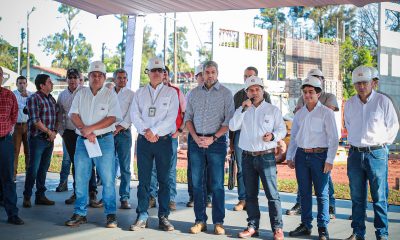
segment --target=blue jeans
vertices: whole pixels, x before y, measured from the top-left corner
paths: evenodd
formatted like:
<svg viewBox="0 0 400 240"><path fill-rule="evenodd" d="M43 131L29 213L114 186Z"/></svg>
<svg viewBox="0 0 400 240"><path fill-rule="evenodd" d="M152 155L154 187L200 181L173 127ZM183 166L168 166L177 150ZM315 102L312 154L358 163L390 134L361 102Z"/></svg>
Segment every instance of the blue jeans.
<svg viewBox="0 0 400 240"><path fill-rule="evenodd" d="M46 188L45 184L47 172L49 168L54 145L54 142L47 141L46 137L38 135L39 136L29 136L28 139L29 150L30 160L29 166L26 175L25 184L25 188L23 194L26 197L30 198L32 194L32 189L36 180L36 197L40 197L45 195Z"/></svg>
<svg viewBox="0 0 400 240"><path fill-rule="evenodd" d="M8 217L17 216L18 214L17 202L16 185L14 181L14 145L12 136L9 134L0 140L0 187L2 194L2 199L0 199L4 201L4 206Z"/></svg>
<svg viewBox="0 0 400 240"><path fill-rule="evenodd" d="M177 158L178 138L171 138L172 140L172 166L169 174L170 184L170 201L175 201L176 195L177 195L176 184L176 174ZM152 175L150 187L150 196L154 198L155 198L159 195L157 193L158 189L158 185L157 176L156 164L154 164L153 167L152 171Z"/></svg>
<svg viewBox="0 0 400 240"><path fill-rule="evenodd" d="M61 169L60 174L60 183L66 182L68 181L68 177L70 173L71 164L71 160L70 158L65 144L63 140L62 142L63 152L63 156Z"/></svg>
<svg viewBox="0 0 400 240"><path fill-rule="evenodd" d="M120 131L117 135L114 136L115 145L116 159L114 160L118 161L120 167L121 179L119 191L120 201L125 201L129 200L130 196L130 186L131 174L130 169L131 157L132 137L130 129L124 131Z"/></svg>
<svg viewBox="0 0 400 240"><path fill-rule="evenodd" d="M328 193L328 179L329 173L323 173L324 168L327 155L326 151L322 153L307 153L298 147L295 157L295 166L296 176L301 196L301 206L302 210L301 215L301 221L308 229L312 229L312 222L313 218L312 213L312 185L314 185L314 189L317 201L318 214L317 215L317 223L318 227L327 227L330 220L329 212Z"/></svg>
<svg viewBox="0 0 400 240"><path fill-rule="evenodd" d="M237 180L238 200L246 200L246 193L244 181L243 177L242 164L242 154L243 150L238 146L239 142L240 134L240 129L239 131L235 131L234 136L234 150L236 154L237 172Z"/></svg>
<svg viewBox="0 0 400 240"><path fill-rule="evenodd" d="M387 192L388 164L388 153L386 147L368 152L360 152L350 149L347 164L347 171L349 179L352 204L352 223L353 233L361 237L365 236L366 231L365 222L365 212L367 200L367 182L369 182L371 195L373 202L374 216L374 226L376 230L375 234L378 237L388 237L387 200Z"/></svg>
<svg viewBox="0 0 400 240"><path fill-rule="evenodd" d="M149 215L147 211L149 206L150 189L151 175L153 167L153 162L155 161L157 172L157 179L159 184L158 199L159 206L158 213L159 217L163 216L168 217L170 212L169 210L170 194L170 184L169 173L171 168L172 148L171 136L167 135L167 136L160 137L158 141L154 143L147 141L145 137L139 134L137 142L137 157L138 175L139 183L137 192L138 204L136 211L138 220L146 221Z"/></svg>
<svg viewBox="0 0 400 240"><path fill-rule="evenodd" d="M95 163L97 174L99 174L102 181L102 198L104 205L104 213L107 215L116 213L116 198L114 168L115 170L115 160L114 139L111 133L102 137L98 137L97 140L100 146L102 153L102 157L89 158L84 142L84 138L78 136L74 160L75 168L75 177L76 187L75 191L76 195L76 200L74 209L74 213L83 216L87 216L88 192L89 182L92 176L92 168Z"/></svg>
<svg viewBox="0 0 400 240"><path fill-rule="evenodd" d="M195 141L191 137L189 144L191 163L191 167L193 187L195 221L206 223L208 218L206 212L206 202L207 196L204 184L206 181L205 169L207 168L211 184L212 200L212 216L213 224L223 224L225 213L225 209L224 205L225 201L224 180L224 166L227 149L226 136L224 135L219 138L207 148L200 148Z"/></svg>
<svg viewBox="0 0 400 240"><path fill-rule="evenodd" d="M244 181L246 192L246 209L248 216L247 220L249 226L255 229L259 229L260 213L258 197L259 191L259 179L261 179L268 202L270 222L273 233L277 228L281 228L283 227L280 198L277 186L277 175L276 162L274 153L272 153L259 156L253 156L245 154L242 155L243 159L242 165Z"/></svg>

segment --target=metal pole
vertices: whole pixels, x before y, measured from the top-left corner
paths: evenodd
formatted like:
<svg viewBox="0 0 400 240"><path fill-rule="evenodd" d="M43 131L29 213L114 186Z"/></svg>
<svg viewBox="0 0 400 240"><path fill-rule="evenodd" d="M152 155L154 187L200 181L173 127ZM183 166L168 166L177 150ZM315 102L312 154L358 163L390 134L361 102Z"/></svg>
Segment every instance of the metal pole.
<svg viewBox="0 0 400 240"><path fill-rule="evenodd" d="M178 67L178 61L177 56L178 58L177 49L177 35L176 18L176 11L174 14L174 67L173 65L174 71L174 79L173 83L177 83Z"/></svg>
<svg viewBox="0 0 400 240"><path fill-rule="evenodd" d="M167 15L165 12L164 17L164 60L163 58L165 67L167 64L167 48L168 44L167 33L167 23L166 21Z"/></svg>
<svg viewBox="0 0 400 240"><path fill-rule="evenodd" d="M27 17L27 80L30 81L30 60L29 43L29 19L30 15L34 10L35 12L35 8L34 6L30 12L28 10Z"/></svg>

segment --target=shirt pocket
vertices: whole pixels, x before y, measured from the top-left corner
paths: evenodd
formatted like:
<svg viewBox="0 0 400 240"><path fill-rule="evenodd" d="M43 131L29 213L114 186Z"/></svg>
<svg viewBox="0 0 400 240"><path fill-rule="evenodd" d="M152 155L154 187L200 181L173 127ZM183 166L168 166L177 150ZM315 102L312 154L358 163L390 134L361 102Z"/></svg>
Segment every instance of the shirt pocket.
<svg viewBox="0 0 400 240"><path fill-rule="evenodd" d="M108 113L108 105L106 104L97 104L97 106L95 110L95 114L97 114L102 117L105 117Z"/></svg>
<svg viewBox="0 0 400 240"><path fill-rule="evenodd" d="M385 131L384 117L384 113L382 111L378 110L374 112L371 112L371 115L370 113L367 123L368 121L369 130L370 130L376 133L384 133Z"/></svg>
<svg viewBox="0 0 400 240"><path fill-rule="evenodd" d="M160 97L160 109L167 110L169 108L170 102L170 97Z"/></svg>
<svg viewBox="0 0 400 240"><path fill-rule="evenodd" d="M320 118L316 117L312 117L311 120L310 125L312 126L310 126L312 131L314 132L321 133L323 130L323 120Z"/></svg>
<svg viewBox="0 0 400 240"><path fill-rule="evenodd" d="M268 132L272 132L274 124L274 120L273 116L269 115L265 115L263 119L262 126L263 134L267 133Z"/></svg>

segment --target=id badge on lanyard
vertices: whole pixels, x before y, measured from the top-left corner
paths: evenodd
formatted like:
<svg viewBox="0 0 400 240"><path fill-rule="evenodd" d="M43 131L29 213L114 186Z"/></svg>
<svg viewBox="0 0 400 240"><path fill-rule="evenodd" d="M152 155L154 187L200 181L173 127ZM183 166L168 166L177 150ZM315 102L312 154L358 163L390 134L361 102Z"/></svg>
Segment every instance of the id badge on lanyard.
<svg viewBox="0 0 400 240"><path fill-rule="evenodd" d="M148 110L148 117L155 117L156 111L156 107L152 106L153 107L149 107Z"/></svg>

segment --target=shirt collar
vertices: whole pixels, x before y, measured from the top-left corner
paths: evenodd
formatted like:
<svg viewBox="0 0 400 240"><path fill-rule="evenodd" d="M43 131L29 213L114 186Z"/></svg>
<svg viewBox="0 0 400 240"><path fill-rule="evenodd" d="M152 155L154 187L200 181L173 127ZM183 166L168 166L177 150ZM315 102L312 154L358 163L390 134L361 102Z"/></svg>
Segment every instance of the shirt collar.
<svg viewBox="0 0 400 240"><path fill-rule="evenodd" d="M205 84L202 85L202 89L206 90L207 91L212 91L210 90L214 89L218 91L220 89L221 85L218 80L217 80L215 84L209 89L206 88Z"/></svg>
<svg viewBox="0 0 400 240"><path fill-rule="evenodd" d="M367 99L366 103L367 103L373 99L375 95L376 92L373 90L372 90L370 95ZM358 94L357 93L357 97L360 102L364 104L361 100Z"/></svg>

